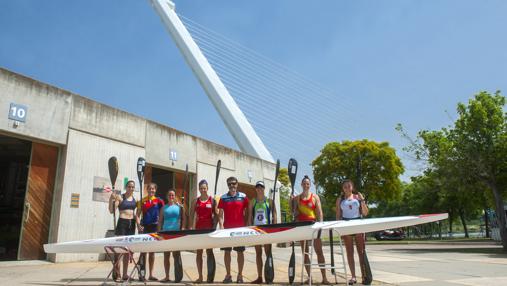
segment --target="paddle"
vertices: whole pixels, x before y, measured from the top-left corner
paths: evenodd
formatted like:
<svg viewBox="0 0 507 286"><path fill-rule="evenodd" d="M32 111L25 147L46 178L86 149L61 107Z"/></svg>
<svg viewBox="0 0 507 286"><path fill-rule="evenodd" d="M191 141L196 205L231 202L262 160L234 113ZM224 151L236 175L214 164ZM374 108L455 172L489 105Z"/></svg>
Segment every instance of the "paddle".
<svg viewBox="0 0 507 286"><path fill-rule="evenodd" d="M361 265L361 267L363 278L363 285L370 285L373 279L372 276L370 265L367 257L365 245L366 243L366 234L364 234L363 260L364 264L365 265ZM361 186L362 178L362 163L361 159L362 159L361 153L359 153L358 156L356 164L356 170L358 181L358 185L357 183L358 189L358 195L362 189L362 184ZM360 203L360 214L362 218L363 216L363 211L361 208L361 200Z"/></svg>
<svg viewBox="0 0 507 286"><path fill-rule="evenodd" d="M115 184L118 174L119 168L117 159L115 156L111 156L108 161L108 165L109 175L112 187L112 195L115 195ZM114 207L114 213L113 211L114 217L114 221L113 226L114 224L114 229L116 232L116 210Z"/></svg>
<svg viewBox="0 0 507 286"><path fill-rule="evenodd" d="M333 230L331 229L329 229L329 238L330 244L331 266L331 272L334 276L335 272L335 267L334 254L333 237Z"/></svg>
<svg viewBox="0 0 507 286"><path fill-rule="evenodd" d="M216 172L216 176L214 190L214 198L215 198L217 191L217 185L219 177L221 165L221 160L219 160L217 161Z"/></svg>
<svg viewBox="0 0 507 286"><path fill-rule="evenodd" d="M174 270L175 278L174 282L177 283L178 283L182 280L183 276L182 263L181 256L181 252L179 251L174 251L173 253L174 263L175 265Z"/></svg>
<svg viewBox="0 0 507 286"><path fill-rule="evenodd" d="M366 251L366 233L363 234L364 239L363 256L364 265L360 265L363 267L361 267L363 279L362 284L365 285L369 285L372 283L373 279L373 278L370 265L369 262ZM362 211L361 214L363 213Z"/></svg>
<svg viewBox="0 0 507 286"><path fill-rule="evenodd" d="M174 268L175 282L177 283L181 281L183 277L183 272L182 265L181 254L178 250L173 253L174 264ZM186 165L182 194L183 192L182 201L183 206L189 201L189 191L187 190L188 174L188 164L186 164ZM181 216L187 215L184 207L182 207L182 211ZM183 220L181 218L180 223L181 227L186 227L182 225L181 224ZM185 199L185 195L186 193L186 197Z"/></svg>
<svg viewBox="0 0 507 286"><path fill-rule="evenodd" d="M297 166L297 161L293 158L292 157L289 161L288 168L288 173L291 184L291 189L292 187L291 193L292 215L293 222L294 220L295 207L292 201L292 200L294 196L294 188L298 165ZM292 253L289 262L288 270L289 282L291 284L293 283L295 276L295 249L294 242L292 242Z"/></svg>
<svg viewBox="0 0 507 286"><path fill-rule="evenodd" d="M216 267L216 265L214 255L212 250L210 251L206 251L207 255L207 283L213 283L215 275ZM217 160L216 172L213 201L213 213L215 210L215 206L216 204L215 199L217 192L217 185L219 177L221 166L221 160ZM216 214L214 214L214 217L216 217Z"/></svg>
<svg viewBox="0 0 507 286"><path fill-rule="evenodd" d="M142 200L143 192L144 188L143 184L146 161L143 157L139 157L137 163L137 173L140 186L140 200Z"/></svg>
<svg viewBox="0 0 507 286"><path fill-rule="evenodd" d="M265 263L264 270L264 274L266 282L267 283L272 283L274 279L274 267L272 254L271 247L270 247L268 251ZM276 193L276 186L279 173L280 164L280 160L277 160L277 162L275 172L275 177L273 191L272 208L276 211L275 201ZM276 222L271 221L271 224L276 223Z"/></svg>
<svg viewBox="0 0 507 286"><path fill-rule="evenodd" d="M136 166L140 189L140 202L142 202L143 193L144 187L143 182L146 163L145 159L143 157L139 157ZM145 280L146 268L145 262L146 256L146 254L141 254L139 258L139 279L143 281Z"/></svg>
<svg viewBox="0 0 507 286"><path fill-rule="evenodd" d="M365 285L371 285L371 284L373 280L371 269L368 258L366 252L365 243L366 245L366 234L364 234L364 241L363 256L364 264L362 268L363 279L362 284Z"/></svg>
<svg viewBox="0 0 507 286"><path fill-rule="evenodd" d="M118 162L117 157L113 156L109 158L108 163L108 167L109 175L112 187L112 195L116 195L115 192L115 185L119 170ZM116 234L116 207L114 203L113 205L113 219L114 231ZM113 271L113 279L117 279L118 275L117 271ZM116 255L114 256L115 262L115 266L117 257Z"/></svg>

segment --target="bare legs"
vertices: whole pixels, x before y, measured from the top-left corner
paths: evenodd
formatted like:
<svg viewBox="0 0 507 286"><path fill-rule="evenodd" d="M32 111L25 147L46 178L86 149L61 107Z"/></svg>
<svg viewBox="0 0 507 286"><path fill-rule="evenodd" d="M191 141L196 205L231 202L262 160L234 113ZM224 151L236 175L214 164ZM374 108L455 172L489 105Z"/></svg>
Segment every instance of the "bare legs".
<svg viewBox="0 0 507 286"><path fill-rule="evenodd" d="M322 249L322 243L320 238L316 239L315 239L313 243L314 249L317 255L317 260L320 266L324 266L325 262L325 260ZM302 251L304 256L305 268L308 275L310 275L310 259L308 254L310 241L300 241ZM322 278L322 284L329 284L329 281L327 280L326 271L325 269L319 269L321 270Z"/></svg>
<svg viewBox="0 0 507 286"><path fill-rule="evenodd" d="M117 278L117 280L121 280L118 278L123 277L120 279L127 280L128 278L128 270L129 258L127 254L124 254L122 259L123 261L123 267L122 276L120 276L120 262L117 263L114 268L115 274ZM116 254L114 256L115 261L117 261L119 259L120 255Z"/></svg>
<svg viewBox="0 0 507 286"><path fill-rule="evenodd" d="M123 257L123 280L127 280L128 278L128 270L129 258L127 254L124 254Z"/></svg>
<svg viewBox="0 0 507 286"><path fill-rule="evenodd" d="M262 279L263 262L262 257L262 250L263 246L262 245L258 245L256 247L255 245L256 257L257 275L258 273L257 279L251 282L253 284L261 284L263 280ZM268 255L269 251L271 248L271 244L268 244L264 245L264 251L266 256Z"/></svg>
<svg viewBox="0 0 507 286"><path fill-rule="evenodd" d="M156 281L158 280L157 278L153 276L153 272L155 256L155 253L151 252L149 253L148 254L148 263L149 273L149 277L148 279L152 281ZM145 257L143 258L145 261L146 263L146 253L140 253L142 254L140 255ZM141 260L141 257L140 258Z"/></svg>
<svg viewBox="0 0 507 286"><path fill-rule="evenodd" d="M164 262L165 278L161 281L166 282L168 282L170 279L169 271L170 269L170 260L171 252L164 252Z"/></svg>
<svg viewBox="0 0 507 286"><path fill-rule="evenodd" d="M198 249L196 255L196 263L198 271L199 278L194 282L198 283L201 283L203 280L202 267L203 269L203 256L202 258L203 251L202 249Z"/></svg>
<svg viewBox="0 0 507 286"><path fill-rule="evenodd" d="M353 237L352 235L346 236L342 236L346 249L347 257L349 268L351 272L352 279L356 279L355 265L354 254L354 239L355 237L357 251L359 257L360 265L364 265L364 258L363 254L364 250L364 234L355 234Z"/></svg>
<svg viewBox="0 0 507 286"><path fill-rule="evenodd" d="M224 253L224 262L226 269L226 278L229 277L231 277L231 250L225 250Z"/></svg>
<svg viewBox="0 0 507 286"><path fill-rule="evenodd" d="M224 281L228 279L226 278L231 278L231 250L225 250L224 253L224 262L226 269L226 277ZM237 279L242 282L242 274L244 263L244 252L242 251L237 251L238 274Z"/></svg>
<svg viewBox="0 0 507 286"><path fill-rule="evenodd" d="M203 250L201 249L199 250L197 250L196 261L196 263L198 271L199 278L195 281L195 283L199 283L203 282L203 276L202 272L203 268ZM211 256L214 255L212 249L206 249L206 254L207 256Z"/></svg>

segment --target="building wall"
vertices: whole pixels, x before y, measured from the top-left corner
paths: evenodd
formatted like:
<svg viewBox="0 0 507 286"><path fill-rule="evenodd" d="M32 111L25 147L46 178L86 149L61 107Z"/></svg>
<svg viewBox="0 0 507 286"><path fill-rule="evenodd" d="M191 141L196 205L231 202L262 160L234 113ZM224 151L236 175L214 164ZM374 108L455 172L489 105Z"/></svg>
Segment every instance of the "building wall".
<svg viewBox="0 0 507 286"><path fill-rule="evenodd" d="M113 215L109 213L107 202L92 201L94 176L109 178L108 166L107 161L112 156L116 156L119 164L118 178L115 185L116 189L124 190L123 181L125 177L136 180L137 176L136 166L138 157L144 156L144 149L140 147L107 139L71 129L69 133L69 138L67 148L67 163L65 167L65 177L63 181L63 190L61 198L61 205L58 228L57 241L69 241L105 237L107 229L113 229ZM58 262L81 260L96 260L99 256L95 254L58 254L56 260ZM72 192L80 195L78 208L70 208ZM139 197L138 188L136 183L135 199Z"/></svg>
<svg viewBox="0 0 507 286"><path fill-rule="evenodd" d="M77 95L72 95L72 110L70 118L69 127L76 130L80 130L94 135L112 139L138 146L145 146L145 134L146 120L131 114L91 100Z"/></svg>
<svg viewBox="0 0 507 286"><path fill-rule="evenodd" d="M67 134L71 105L71 93L36 81L0 68L0 113L0 130L33 139L46 141L61 144L65 144L67 140ZM13 126L14 121L7 118L11 103L20 104L27 107L26 123L20 123L18 127Z"/></svg>
<svg viewBox="0 0 507 286"><path fill-rule="evenodd" d="M116 185L121 188L124 176L137 181L136 166L138 157L144 157L149 165L184 172L187 163L190 173L195 173L195 183L204 178L209 182L210 194L212 194L215 181L216 164L219 158L222 164L217 195L227 192L226 177L236 176L241 183L252 185L259 180L264 180L267 186L266 192L273 186L274 172L274 164L148 120L14 73L0 68L0 110L4 110L4 116L0 115L0 132L34 141L50 142L59 146L60 154L56 178L50 230L49 242L60 242L104 237L107 230L113 228L113 217L108 211L107 203L92 200L94 176L109 178L107 161L112 155L118 158L120 170ZM10 103L22 104L28 107L27 121L14 128L13 121L7 118ZM49 260L61 262L83 260L96 261L99 255L93 254L77 255L73 254L48 255ZM79 208L70 207L72 192L80 195ZM198 184L192 184L192 196L198 196ZM177 152L177 160L171 160L170 150ZM139 185L135 198L139 197Z"/></svg>
<svg viewBox="0 0 507 286"><path fill-rule="evenodd" d="M189 173L196 173L196 138L192 136L156 123L148 121L146 127L146 143L145 147L146 151L146 159L150 164L155 165L168 167L172 169L180 170L184 171L188 163ZM170 153L171 150L176 152L177 157L175 161L171 160Z"/></svg>

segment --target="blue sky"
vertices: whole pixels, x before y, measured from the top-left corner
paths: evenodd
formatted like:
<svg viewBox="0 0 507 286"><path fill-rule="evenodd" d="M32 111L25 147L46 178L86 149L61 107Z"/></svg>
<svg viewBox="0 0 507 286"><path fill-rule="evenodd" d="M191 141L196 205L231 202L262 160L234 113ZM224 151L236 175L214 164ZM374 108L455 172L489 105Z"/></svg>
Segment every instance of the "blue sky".
<svg viewBox="0 0 507 286"><path fill-rule="evenodd" d="M353 123L345 134L337 134L337 140L365 138L378 141L387 141L398 150L407 168L404 178L414 174L414 166L402 153L400 148L407 144L393 128L401 122L412 136L421 129L437 129L450 124L455 117L456 102L465 102L478 91L507 90L507 16L507 1L301 1L297 0L275 1L176 1L177 12L329 88L345 99L351 110L346 115ZM147 0L104 0L70 1L0 0L0 66L101 102L168 125L179 130L234 148L236 145Z"/></svg>

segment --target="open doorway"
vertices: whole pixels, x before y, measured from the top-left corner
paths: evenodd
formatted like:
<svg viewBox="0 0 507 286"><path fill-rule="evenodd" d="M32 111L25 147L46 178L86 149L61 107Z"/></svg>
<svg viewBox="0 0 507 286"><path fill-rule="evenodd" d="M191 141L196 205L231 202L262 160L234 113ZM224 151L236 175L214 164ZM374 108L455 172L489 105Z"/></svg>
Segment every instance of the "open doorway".
<svg viewBox="0 0 507 286"><path fill-rule="evenodd" d="M156 183L158 187L157 189L156 196L166 201L167 197L167 193L170 189L174 189L176 193L176 197L180 203L184 203L188 200L185 198L190 196L190 199L196 196L194 193L189 194L189 189L193 189L194 186L193 181L194 177L193 174L189 173L189 176L185 190L183 188L185 173L180 171L174 171L160 168L153 166L148 165L146 169L145 178L145 184L152 183L150 182ZM144 196L146 195L146 191L144 191Z"/></svg>
<svg viewBox="0 0 507 286"><path fill-rule="evenodd" d="M238 187L238 191L245 193L249 200L253 200L256 196L256 191L255 186L250 185L241 183L239 183Z"/></svg>
<svg viewBox="0 0 507 286"><path fill-rule="evenodd" d="M0 260L16 260L18 257L18 252L24 207L25 196L26 192L31 152L32 142L1 135L0 136L0 220L2 223L0 225Z"/></svg>
<svg viewBox="0 0 507 286"><path fill-rule="evenodd" d="M162 199L166 202L169 189L173 188L174 182L174 177L173 172L167 170L154 167L151 167L151 182L156 183L158 187L157 189L156 196Z"/></svg>

